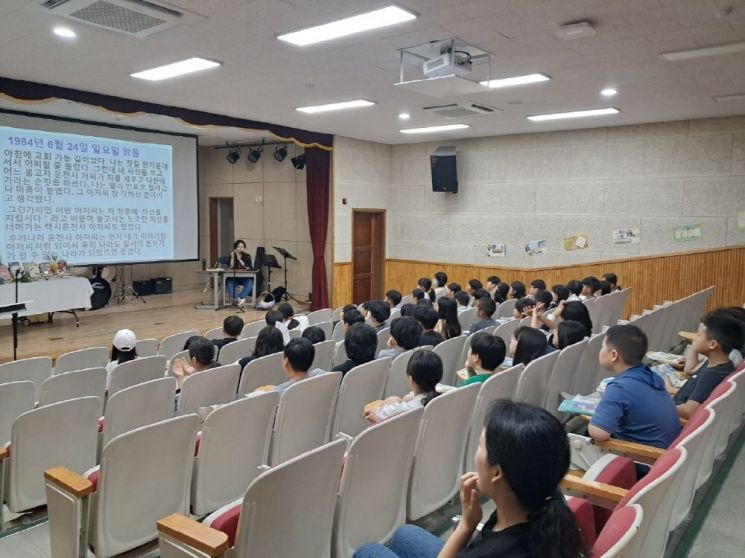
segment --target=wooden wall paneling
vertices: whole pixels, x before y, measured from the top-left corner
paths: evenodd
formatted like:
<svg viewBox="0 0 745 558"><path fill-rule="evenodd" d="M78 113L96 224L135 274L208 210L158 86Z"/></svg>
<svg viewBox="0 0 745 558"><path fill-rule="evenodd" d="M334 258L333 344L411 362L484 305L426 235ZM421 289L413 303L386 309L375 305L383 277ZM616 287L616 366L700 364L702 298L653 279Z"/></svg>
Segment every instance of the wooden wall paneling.
<svg viewBox="0 0 745 558"><path fill-rule="evenodd" d="M342 263L334 263L332 274L332 308L336 308L352 302L352 262L344 262Z"/></svg>

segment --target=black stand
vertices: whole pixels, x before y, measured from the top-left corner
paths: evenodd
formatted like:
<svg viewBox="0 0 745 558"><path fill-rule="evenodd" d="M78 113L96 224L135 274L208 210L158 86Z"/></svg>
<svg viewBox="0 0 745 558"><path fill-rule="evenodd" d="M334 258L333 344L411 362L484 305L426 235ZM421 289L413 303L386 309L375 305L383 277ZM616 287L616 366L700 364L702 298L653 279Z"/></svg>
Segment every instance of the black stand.
<svg viewBox="0 0 745 558"><path fill-rule="evenodd" d="M297 260L297 258L291 255L289 252L282 248L274 246L274 248L284 259L284 287L285 291L284 296L284 300L286 301L290 298L296 302L300 303L294 296L290 294L287 288L288 284L287 273L287 259Z"/></svg>
<svg viewBox="0 0 745 558"><path fill-rule="evenodd" d="M12 323L13 347L13 360L17 360L18 334L18 312L21 311L26 310L26 302L18 302L18 290L20 270L19 268L15 273L15 302L12 304L0 306L0 314L5 313L11 313Z"/></svg>
<svg viewBox="0 0 745 558"><path fill-rule="evenodd" d="M275 256L266 253L263 257L263 264L267 269L267 291L271 293L271 273L272 269L282 269L278 262Z"/></svg>

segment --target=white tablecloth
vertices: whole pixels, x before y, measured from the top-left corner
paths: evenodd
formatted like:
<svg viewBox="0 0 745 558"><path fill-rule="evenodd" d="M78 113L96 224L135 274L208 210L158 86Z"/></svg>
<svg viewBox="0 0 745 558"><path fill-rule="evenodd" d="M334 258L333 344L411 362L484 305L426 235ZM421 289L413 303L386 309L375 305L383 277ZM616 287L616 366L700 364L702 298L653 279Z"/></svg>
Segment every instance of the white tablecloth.
<svg viewBox="0 0 745 558"><path fill-rule="evenodd" d="M19 312L19 315L31 315L75 309L92 307L90 298L93 293L93 289L88 279L79 277L67 277L54 279L36 281L29 283L18 283L18 302L33 301L25 312ZM15 302L15 284L11 283L0 285L0 305L9 304ZM0 319L11 319L9 314L1 314Z"/></svg>

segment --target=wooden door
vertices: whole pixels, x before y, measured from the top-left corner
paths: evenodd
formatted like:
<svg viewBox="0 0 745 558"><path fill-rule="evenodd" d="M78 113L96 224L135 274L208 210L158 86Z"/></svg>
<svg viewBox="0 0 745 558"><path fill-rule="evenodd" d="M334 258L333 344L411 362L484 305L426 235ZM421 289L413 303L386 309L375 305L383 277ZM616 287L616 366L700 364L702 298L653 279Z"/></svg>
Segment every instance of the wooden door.
<svg viewBox="0 0 745 558"><path fill-rule="evenodd" d="M352 253L353 291L352 295L353 303L358 304L368 300L382 298L384 265L385 229L385 212L381 210L353 210Z"/></svg>

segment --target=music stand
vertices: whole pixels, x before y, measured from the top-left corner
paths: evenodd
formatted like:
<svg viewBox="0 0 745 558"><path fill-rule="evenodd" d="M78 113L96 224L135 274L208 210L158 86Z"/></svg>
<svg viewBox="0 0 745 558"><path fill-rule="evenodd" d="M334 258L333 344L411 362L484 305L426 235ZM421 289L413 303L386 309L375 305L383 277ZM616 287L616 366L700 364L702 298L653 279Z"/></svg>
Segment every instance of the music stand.
<svg viewBox="0 0 745 558"><path fill-rule="evenodd" d="M275 256L265 253L263 256L263 264L267 269L268 273L267 278L267 291L271 292L271 273L272 269L282 269L278 262Z"/></svg>
<svg viewBox="0 0 745 558"><path fill-rule="evenodd" d="M287 259L297 260L297 258L293 256L286 250L282 248L274 246L274 248L284 259L284 287L285 291L284 296L284 300L287 301L290 297L296 302L300 303L295 297L290 294L287 288L288 284L287 273Z"/></svg>
<svg viewBox="0 0 745 558"><path fill-rule="evenodd" d="M17 302L10 304L0 305L0 314L11 313L12 323L13 347L13 360L17 360L18 334L18 312L23 311L27 309L27 305L30 301L28 302Z"/></svg>

